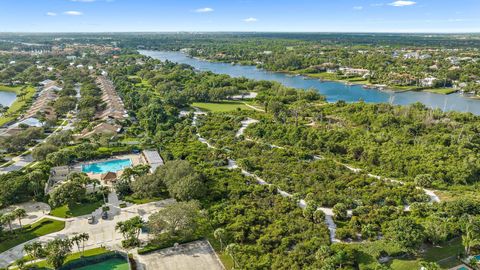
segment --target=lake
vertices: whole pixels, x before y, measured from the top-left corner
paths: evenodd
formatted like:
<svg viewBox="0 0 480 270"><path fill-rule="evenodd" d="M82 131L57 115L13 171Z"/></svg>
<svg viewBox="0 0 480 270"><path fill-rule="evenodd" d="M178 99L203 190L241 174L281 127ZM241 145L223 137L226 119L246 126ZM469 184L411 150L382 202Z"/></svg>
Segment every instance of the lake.
<svg viewBox="0 0 480 270"><path fill-rule="evenodd" d="M391 91L382 91L375 89L365 89L359 85L354 85L350 86L339 82L322 82L316 79L311 79L301 76L294 76L282 73L265 71L254 66L231 65L231 64L206 61L189 57L184 53L172 51L161 51L139 50L141 54L164 61L167 60L190 65L199 70L204 71L209 71L220 74L225 74L235 77L244 77L256 80L267 80L279 82L286 86L290 87L307 89L311 88L317 90L320 94L324 95L329 102L335 102L341 100L348 102L354 102L362 100L371 103L388 103L400 105L405 105L417 102L420 102L431 108L437 108L447 111L453 111L470 112L480 116L480 101L466 97L458 93L447 95L443 95L426 92L402 92L398 93Z"/></svg>
<svg viewBox="0 0 480 270"><path fill-rule="evenodd" d="M5 91L1 91L0 89L0 104L4 106L11 106L11 105L14 101L16 98L16 94L13 92Z"/></svg>

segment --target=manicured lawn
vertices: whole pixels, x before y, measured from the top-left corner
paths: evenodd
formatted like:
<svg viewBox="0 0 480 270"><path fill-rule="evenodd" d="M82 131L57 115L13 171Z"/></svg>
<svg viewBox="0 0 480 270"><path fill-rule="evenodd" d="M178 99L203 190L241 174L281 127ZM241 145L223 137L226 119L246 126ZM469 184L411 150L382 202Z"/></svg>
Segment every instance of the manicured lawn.
<svg viewBox="0 0 480 270"><path fill-rule="evenodd" d="M0 126L1 126L15 119L19 115L22 110L23 106L29 101L30 101L35 93L35 88L31 87L27 87L26 89L27 91L25 96L21 98L17 98L9 108L7 112L4 116L0 117ZM17 94L21 92L22 86L16 87L0 86L0 91L9 91L17 93Z"/></svg>
<svg viewBox="0 0 480 270"><path fill-rule="evenodd" d="M410 260L398 259L394 259L391 263L390 265L391 269L396 270L405 270L420 269L420 260Z"/></svg>
<svg viewBox="0 0 480 270"><path fill-rule="evenodd" d="M419 269L421 261L436 262L443 268L448 269L460 263L455 258L457 254L463 250L460 237L443 244L441 247L427 246L425 248L425 252L415 257L393 259L389 264L390 268L396 270ZM384 251L392 257L398 257L402 254L401 249L383 241L372 242L359 244L351 244L358 248L357 259L359 262L359 269L372 269L377 263L377 258L381 256L382 251Z"/></svg>
<svg viewBox="0 0 480 270"><path fill-rule="evenodd" d="M222 101L224 102L216 103L193 103L192 106L200 108L201 110L213 112L223 112L234 111L238 109L247 110L252 110L254 109L248 107L244 104L240 102L230 101Z"/></svg>
<svg viewBox="0 0 480 270"><path fill-rule="evenodd" d="M320 73L313 73L303 74L306 76L313 78L328 80L333 81L337 81L342 79L337 76L337 75L333 73L322 72Z"/></svg>
<svg viewBox="0 0 480 270"><path fill-rule="evenodd" d="M448 269L457 265L461 263L455 259L456 255L464 250L459 237L449 242L445 243L440 247L436 247L430 246L426 248L426 251L417 258L407 259L394 259L391 263L391 268L395 270L412 269L420 269L420 261L437 262L443 269Z"/></svg>
<svg viewBox="0 0 480 270"><path fill-rule="evenodd" d="M96 201L98 202L94 202L75 204L74 206L70 207L67 205L62 206L51 210L50 214L53 216L64 218L81 216L90 214L97 209L102 206L103 202L104 201Z"/></svg>
<svg viewBox="0 0 480 270"><path fill-rule="evenodd" d="M63 230L65 226L65 222L46 218L26 226L23 229L15 230L15 233L6 233L5 236L0 239L0 252L3 252L13 247L38 237Z"/></svg>
<svg viewBox="0 0 480 270"><path fill-rule="evenodd" d="M97 248L93 249L85 250L84 254L84 257L91 257L110 252L110 251L102 247L103 248ZM81 252L77 252L68 256L66 260L65 261L64 265L75 260L77 260L81 258L82 254ZM41 269L54 269L47 266L47 262L45 261L40 261L40 262L33 264L36 266ZM77 250L77 248L75 244L72 249L73 250Z"/></svg>
<svg viewBox="0 0 480 270"><path fill-rule="evenodd" d="M146 198L138 198L128 195L130 196L125 196L122 200L130 203L137 204L144 204L152 202L160 201L168 198L167 194L165 197Z"/></svg>
<svg viewBox="0 0 480 270"><path fill-rule="evenodd" d="M442 94L446 95L451 94L457 92L457 90L452 88L436 88L434 89L426 89L422 91L424 91L438 94Z"/></svg>

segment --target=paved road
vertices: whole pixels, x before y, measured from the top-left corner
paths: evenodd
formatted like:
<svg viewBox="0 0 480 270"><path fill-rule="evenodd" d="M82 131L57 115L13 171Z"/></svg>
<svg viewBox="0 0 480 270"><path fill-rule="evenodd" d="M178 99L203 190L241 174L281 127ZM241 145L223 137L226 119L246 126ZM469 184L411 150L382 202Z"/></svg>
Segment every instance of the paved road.
<svg viewBox="0 0 480 270"><path fill-rule="evenodd" d="M27 155L20 155L11 159L15 162L13 164L3 168L0 168L0 174L5 174L13 171L17 171L27 166L34 161L31 155L29 154ZM72 129L72 121L64 120L61 125L54 130L51 134L34 146L30 148L26 151L24 152L30 152L35 148L46 141L48 138L61 131L66 130Z"/></svg>
<svg viewBox="0 0 480 270"><path fill-rule="evenodd" d="M115 230L115 226L117 222L126 220L136 216L140 216L145 220L147 220L149 216L165 206L174 202L176 202L172 199L140 205L135 205L121 209L117 215L109 217L108 220L97 219L95 224L88 224L88 216L90 215L66 219L65 229L61 231L37 238L26 243L38 241L44 242L58 238L63 238L70 237L76 233L88 233L90 237L85 246L86 249L90 249L105 246L120 249L122 235ZM15 247L0 254L0 268L4 267L25 255L23 249L24 243ZM143 240L147 239L148 235L142 233L140 237Z"/></svg>

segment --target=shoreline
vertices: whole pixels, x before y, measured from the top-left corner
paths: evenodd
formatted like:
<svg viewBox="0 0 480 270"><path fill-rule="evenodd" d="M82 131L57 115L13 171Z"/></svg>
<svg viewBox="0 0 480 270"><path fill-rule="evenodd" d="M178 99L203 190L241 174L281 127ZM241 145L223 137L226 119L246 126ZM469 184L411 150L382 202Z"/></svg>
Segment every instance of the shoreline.
<svg viewBox="0 0 480 270"><path fill-rule="evenodd" d="M347 80L337 79L326 79L319 77L306 73L299 73L295 71L274 71L256 67L259 69L274 73L278 73L296 76L301 76L308 79L317 79L326 82L333 82L342 83L346 85L351 85L364 86L368 87L366 90L374 89L380 91L391 91L396 93L411 92L426 92L441 95L448 95L461 92L457 90L444 93L436 91L436 90L445 88L431 88L417 89L413 88L403 89L398 87L387 85L384 90L378 89L375 84L363 83L352 82ZM192 56L188 54L184 53L187 57L195 59L212 63L218 63L229 64L225 61L219 61L200 57ZM464 96L467 98L476 99L480 99L480 96ZM253 65L244 65L240 63L235 63L235 65L246 66L257 66Z"/></svg>

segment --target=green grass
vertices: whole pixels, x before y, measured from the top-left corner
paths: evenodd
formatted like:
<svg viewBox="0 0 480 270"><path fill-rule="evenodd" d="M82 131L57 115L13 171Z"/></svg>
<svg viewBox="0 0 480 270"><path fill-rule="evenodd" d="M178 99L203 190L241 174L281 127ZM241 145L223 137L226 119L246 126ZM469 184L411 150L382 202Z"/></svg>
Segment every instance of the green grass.
<svg viewBox="0 0 480 270"><path fill-rule="evenodd" d="M125 196L122 200L130 203L137 204L144 204L158 201L163 200L168 198L168 196L167 195L163 197L145 198L137 198L131 195L127 195L129 196Z"/></svg>
<svg viewBox="0 0 480 270"><path fill-rule="evenodd" d="M93 249L85 250L84 254L84 257L91 257L99 255L110 252L110 251L105 248L101 247L102 248L97 248ZM82 256L82 252L75 252L77 253L73 253L66 258L64 265L70 262L80 259ZM49 267L48 268L47 262L44 260L34 264L37 268L44 269L54 269ZM76 245L72 248L77 249Z"/></svg>
<svg viewBox="0 0 480 270"><path fill-rule="evenodd" d="M460 238L457 238L445 243L440 247L428 246L424 253L415 258L407 259L394 259L391 263L390 267L395 270L412 269L420 269L420 262L424 261L431 262L436 262L444 269L448 269L462 263L455 259L458 253L462 252L464 248L463 247Z"/></svg>
<svg viewBox="0 0 480 270"><path fill-rule="evenodd" d="M308 77L319 79L327 80L332 81L338 81L342 79L336 74L334 73L322 72L320 73L310 73L302 74Z"/></svg>
<svg viewBox="0 0 480 270"><path fill-rule="evenodd" d="M229 270L234 268L234 263L231 257L223 250L221 250L221 246L219 241L213 236L213 232L210 232L206 237L217 254L220 260L226 269ZM225 246L222 247L225 249Z"/></svg>
<svg viewBox="0 0 480 270"><path fill-rule="evenodd" d="M232 101L222 101L224 102L214 103L193 103L192 106L197 107L205 111L214 112L225 112L234 111L238 109L247 110L254 110L251 108L247 107L244 103Z"/></svg>
<svg viewBox="0 0 480 270"><path fill-rule="evenodd" d="M426 89L422 91L429 92L439 94L449 95L450 94L457 92L457 90L452 88L437 88L433 89Z"/></svg>
<svg viewBox="0 0 480 270"><path fill-rule="evenodd" d="M3 236L0 240L0 253L5 251L20 244L41 236L56 232L63 230L65 226L65 222L46 218L26 226L22 229L15 230L14 233L8 233Z"/></svg>
<svg viewBox="0 0 480 270"><path fill-rule="evenodd" d="M460 237L443 244L441 247L425 246L425 251L417 256L414 256L406 258L397 258L389 262L390 268L396 270L419 269L421 261L436 262L443 268L448 269L461 263L455 259L455 258L458 253L463 251L463 248ZM402 250L398 247L396 247L385 241L376 241L374 242L368 242L360 244L352 244L357 250L357 259L359 262L359 269L373 269L377 263L377 259L381 256L382 253L385 253L392 257L398 257L403 254Z"/></svg>
<svg viewBox="0 0 480 270"><path fill-rule="evenodd" d="M74 217L86 215L90 214L97 209L102 206L103 202L104 201L95 201L97 202L92 202L82 203L76 204L70 207L67 205L62 206L51 210L50 215L62 218Z"/></svg>
<svg viewBox="0 0 480 270"><path fill-rule="evenodd" d="M20 112L25 108L23 108L26 103L30 101L35 93L35 88L31 87L27 87L26 90L27 90L27 94L22 98L17 98L9 108L7 112L4 116L0 117L0 126L1 126L7 123L16 119L20 114ZM18 94L21 90L22 88L21 86L17 87L0 86L0 91L5 91L14 92Z"/></svg>

